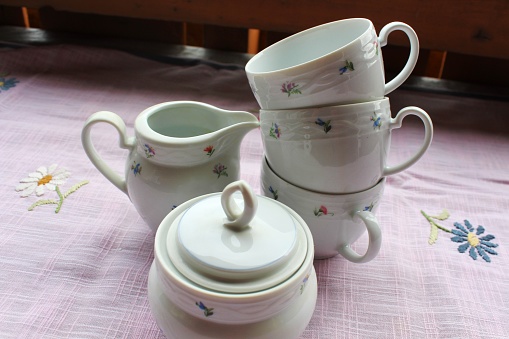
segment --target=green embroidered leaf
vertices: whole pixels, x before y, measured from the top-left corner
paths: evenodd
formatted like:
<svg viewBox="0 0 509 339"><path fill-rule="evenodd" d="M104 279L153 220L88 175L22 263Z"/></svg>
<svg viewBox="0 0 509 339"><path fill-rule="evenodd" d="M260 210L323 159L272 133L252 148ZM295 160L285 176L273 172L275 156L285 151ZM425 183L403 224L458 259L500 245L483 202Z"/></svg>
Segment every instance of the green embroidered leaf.
<svg viewBox="0 0 509 339"><path fill-rule="evenodd" d="M446 220L450 216L449 212L445 209L443 209L443 210L439 215L435 216L431 216L431 217L441 221Z"/></svg>
<svg viewBox="0 0 509 339"><path fill-rule="evenodd" d="M430 235L428 241L429 245L432 245L437 241L438 237L438 228L434 223L430 222L431 228Z"/></svg>
<svg viewBox="0 0 509 339"><path fill-rule="evenodd" d="M58 202L54 200L50 199L46 199L48 200L39 200L37 201L28 208L28 211L32 211L36 207L42 205L54 204L58 204Z"/></svg>
<svg viewBox="0 0 509 339"><path fill-rule="evenodd" d="M63 196L65 198L66 198L71 194L75 192L81 187L89 183L89 181L87 180L85 180L72 186Z"/></svg>

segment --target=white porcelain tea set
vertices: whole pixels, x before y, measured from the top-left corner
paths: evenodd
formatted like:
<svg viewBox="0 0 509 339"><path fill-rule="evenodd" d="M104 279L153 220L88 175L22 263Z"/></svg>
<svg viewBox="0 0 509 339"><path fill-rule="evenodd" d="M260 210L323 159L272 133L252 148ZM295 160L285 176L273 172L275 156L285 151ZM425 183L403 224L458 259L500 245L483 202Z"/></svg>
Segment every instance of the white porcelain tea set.
<svg viewBox="0 0 509 339"><path fill-rule="evenodd" d="M380 249L382 232L375 214L382 198L387 176L403 171L417 162L427 150L432 140L433 126L428 113L417 107L404 107L392 119L389 100L386 96L406 80L417 62L419 46L417 36L411 27L401 22L390 23L383 27L378 38L371 20L356 18L328 23L300 32L270 46L253 57L244 69L260 109L259 121L252 113L224 110L201 102L181 101L163 103L147 108L137 118L134 125L135 137L128 137L124 121L117 114L105 111L94 113L86 122L82 132L83 147L91 161L104 176L128 196L143 219L155 233L154 260L149 274L148 297L156 321L167 338L298 338L311 320L317 297L317 281L312 260L334 257L339 254L351 262L362 263L375 259ZM419 149L404 162L394 165L387 164L392 130L401 127L403 119L409 115L417 116L424 124L424 139ZM240 144L247 132L259 127L261 131L264 153L260 173L261 195L256 195L247 183L240 179ZM112 170L93 147L91 131L96 123L106 123L115 127L120 137L120 147L129 150L123 176ZM410 40L409 59L400 74L386 84L381 49L387 42L388 35L395 30L402 30ZM359 254L350 246L365 233L369 237L365 253Z"/></svg>

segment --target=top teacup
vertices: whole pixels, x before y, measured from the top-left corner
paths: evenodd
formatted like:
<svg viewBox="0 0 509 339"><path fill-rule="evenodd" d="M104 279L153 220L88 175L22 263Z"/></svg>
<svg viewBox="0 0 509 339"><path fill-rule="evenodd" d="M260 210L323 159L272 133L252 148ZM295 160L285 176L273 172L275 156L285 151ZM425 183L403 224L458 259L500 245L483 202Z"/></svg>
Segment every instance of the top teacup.
<svg viewBox="0 0 509 339"><path fill-rule="evenodd" d="M262 109L288 109L356 103L380 99L398 87L409 77L418 59L419 44L417 36L412 27L400 22L392 22L383 27L378 38L371 20L362 18L353 18L328 23L305 30L273 44L257 54L247 64L245 69L252 90L259 104ZM395 78L386 84L381 48L387 44L388 35L394 30L402 30L410 39L410 55L404 68Z"/></svg>

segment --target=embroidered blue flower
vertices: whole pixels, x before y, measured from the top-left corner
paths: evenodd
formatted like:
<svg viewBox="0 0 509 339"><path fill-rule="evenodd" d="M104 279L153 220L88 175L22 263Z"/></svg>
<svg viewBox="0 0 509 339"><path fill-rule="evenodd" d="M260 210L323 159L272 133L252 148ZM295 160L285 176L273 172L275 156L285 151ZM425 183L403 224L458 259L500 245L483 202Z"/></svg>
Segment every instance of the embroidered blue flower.
<svg viewBox="0 0 509 339"><path fill-rule="evenodd" d="M19 84L19 81L15 78L6 78L5 75L0 75L0 92L9 90L11 88L15 87L18 82Z"/></svg>
<svg viewBox="0 0 509 339"><path fill-rule="evenodd" d="M457 228L450 231L456 235L451 238L452 242L462 243L458 248L459 253L464 253L468 251L470 256L473 260L477 260L478 255L482 257L487 262L491 262L491 259L488 254L495 255L499 254L492 248L496 248L499 245L491 242L495 237L490 234L480 237L485 231L484 227L479 225L476 230L468 220L464 220L464 225L457 222L453 225Z"/></svg>

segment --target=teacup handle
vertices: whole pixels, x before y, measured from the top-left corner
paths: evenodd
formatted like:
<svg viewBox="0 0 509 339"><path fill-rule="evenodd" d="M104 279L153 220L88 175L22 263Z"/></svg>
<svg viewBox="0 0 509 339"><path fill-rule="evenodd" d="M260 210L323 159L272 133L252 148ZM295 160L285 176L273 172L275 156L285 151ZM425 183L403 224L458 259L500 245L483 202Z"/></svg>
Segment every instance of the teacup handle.
<svg viewBox="0 0 509 339"><path fill-rule="evenodd" d="M377 220L373 213L369 211L356 211L353 217L355 221L356 218L360 218L363 222L367 230L369 241L368 247L364 255L360 255L352 249L350 244L343 244L338 247L338 252L346 259L352 262L357 263L365 263L370 261L378 255L381 246L382 238L382 234Z"/></svg>
<svg viewBox="0 0 509 339"><path fill-rule="evenodd" d="M81 138L84 149L87 155L93 164L109 181L126 194L128 195L125 177L123 177L116 172L112 170L100 156L93 145L90 134L92 126L99 122L107 123L115 127L119 134L119 146L124 149L132 150L135 146L136 142L134 137L127 137L126 128L125 124L121 117L114 113L106 111L101 111L93 114L88 118L82 130Z"/></svg>
<svg viewBox="0 0 509 339"><path fill-rule="evenodd" d="M421 146L413 156L407 160L395 166L386 166L383 171L382 176L383 177L397 173L402 171L408 168L414 164L422 157L429 147L431 143L433 135L433 127L431 119L427 113L423 110L417 107L410 106L400 110L394 119L391 118L389 128L390 130L401 127L403 119L408 115L414 115L420 118L424 124L425 130L424 140Z"/></svg>
<svg viewBox="0 0 509 339"><path fill-rule="evenodd" d="M393 79L385 85L385 95L389 94L401 85L411 74L417 62L418 57L419 53L419 41L415 32L410 26L404 23L400 22L393 22L384 26L381 30L378 38L380 47L383 47L387 45L388 35L392 32L396 30L400 30L404 32L408 37L410 42L410 54L408 59L404 67L400 73Z"/></svg>

